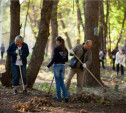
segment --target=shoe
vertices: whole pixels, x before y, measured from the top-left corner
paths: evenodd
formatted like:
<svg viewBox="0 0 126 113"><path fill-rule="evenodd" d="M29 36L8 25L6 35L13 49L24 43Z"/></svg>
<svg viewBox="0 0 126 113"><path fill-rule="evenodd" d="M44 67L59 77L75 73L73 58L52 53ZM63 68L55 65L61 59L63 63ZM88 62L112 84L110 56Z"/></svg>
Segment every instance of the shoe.
<svg viewBox="0 0 126 113"><path fill-rule="evenodd" d="M121 75L121 80L125 79L124 78L124 75Z"/></svg>
<svg viewBox="0 0 126 113"><path fill-rule="evenodd" d="M60 100L56 97L53 98L54 101L58 101L61 102L61 100Z"/></svg>
<svg viewBox="0 0 126 113"><path fill-rule="evenodd" d="M13 94L16 95L17 94L17 90L14 90Z"/></svg>
<svg viewBox="0 0 126 113"><path fill-rule="evenodd" d="M26 88L24 91L23 89L23 93L27 93L27 92Z"/></svg>
<svg viewBox="0 0 126 113"><path fill-rule="evenodd" d="M68 103L69 101L69 99L67 98L65 98L65 102Z"/></svg>

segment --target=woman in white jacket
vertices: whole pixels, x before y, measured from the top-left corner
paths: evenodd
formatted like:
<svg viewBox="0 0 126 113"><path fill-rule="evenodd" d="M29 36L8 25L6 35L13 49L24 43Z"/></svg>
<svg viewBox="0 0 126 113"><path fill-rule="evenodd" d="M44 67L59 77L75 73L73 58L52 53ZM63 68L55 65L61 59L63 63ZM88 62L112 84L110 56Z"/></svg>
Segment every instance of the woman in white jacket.
<svg viewBox="0 0 126 113"><path fill-rule="evenodd" d="M123 67L124 69L125 57L124 50L122 48L122 50L116 53L116 59L117 73L118 76L119 72L119 65L121 65L121 75L124 76L124 71Z"/></svg>

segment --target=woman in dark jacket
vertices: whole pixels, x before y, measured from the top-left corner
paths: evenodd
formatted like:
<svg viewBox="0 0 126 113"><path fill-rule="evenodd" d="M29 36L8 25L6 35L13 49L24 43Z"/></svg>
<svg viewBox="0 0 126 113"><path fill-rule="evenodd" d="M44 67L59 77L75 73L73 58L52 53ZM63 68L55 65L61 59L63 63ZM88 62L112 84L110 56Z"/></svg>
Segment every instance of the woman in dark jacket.
<svg viewBox="0 0 126 113"><path fill-rule="evenodd" d="M23 43L23 38L19 35L20 36L16 36L15 41L10 44L8 49L7 52L9 56L10 54L11 58L11 63L12 79L12 85L14 92L14 94L17 94L17 87L19 86L19 82L20 74L19 66L21 66L21 69L23 81L25 88L23 91L23 92L27 92L26 89L27 84L26 81L26 69L27 59L26 59L29 54L29 51L28 46L24 41Z"/></svg>
<svg viewBox="0 0 126 113"><path fill-rule="evenodd" d="M68 52L65 46L64 39L61 38L63 37L58 36L56 39L56 45L58 45L54 48L54 52L53 57L51 61L48 65L47 68L49 68L53 63L53 70L56 84L56 88L58 101L61 101L62 100L61 95L61 90L62 88L63 95L65 99L66 102L68 102L68 97L65 85L64 84L65 67L65 62L69 61L68 60Z"/></svg>

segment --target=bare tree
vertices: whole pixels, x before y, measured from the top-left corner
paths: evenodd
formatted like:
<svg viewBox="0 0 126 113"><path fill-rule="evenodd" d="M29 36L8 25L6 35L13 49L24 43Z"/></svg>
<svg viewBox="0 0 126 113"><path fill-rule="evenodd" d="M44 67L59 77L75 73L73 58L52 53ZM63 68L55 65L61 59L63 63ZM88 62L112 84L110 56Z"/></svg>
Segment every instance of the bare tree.
<svg viewBox="0 0 126 113"><path fill-rule="evenodd" d="M109 18L109 14L110 2L109 0L106 0L107 10L106 8L107 13L106 16L106 20L104 24L105 33L104 36L103 40L104 38L104 44L105 42L104 46L105 45L104 49L106 49L106 42L108 35L108 28Z"/></svg>
<svg viewBox="0 0 126 113"><path fill-rule="evenodd" d="M99 24L100 22L99 27L99 34L100 48L102 50L104 50L106 45L105 46L106 42L105 40L107 39L104 37L104 27L105 29L104 22L104 13L103 0L102 0L100 1L99 2ZM106 39L103 39L104 38Z"/></svg>
<svg viewBox="0 0 126 113"><path fill-rule="evenodd" d="M67 42L69 49L72 49L72 46L70 38L67 32L64 32L64 33L66 37ZM63 29L67 28L66 27L64 21L62 20L62 16L61 12L57 14L59 15L58 16L60 19L61 24Z"/></svg>
<svg viewBox="0 0 126 113"><path fill-rule="evenodd" d="M11 0L10 11L11 9L10 13L11 11L11 20L10 35L10 42L9 43L13 42L16 36L20 34L20 7L19 0ZM11 70L11 57L7 55L6 66L5 65L6 71L6 72L1 75L3 75L1 79L2 84L3 86L7 86L7 87L11 86L12 82L11 84L12 77Z"/></svg>
<svg viewBox="0 0 126 113"><path fill-rule="evenodd" d="M50 52L52 57L53 54L53 50L56 45L55 40L55 39L58 35L58 28L57 15L57 10L58 0L53 0L53 6L51 18L51 32L50 45Z"/></svg>
<svg viewBox="0 0 126 113"><path fill-rule="evenodd" d="M49 25L51 17L52 8L53 4L53 0L43 0L43 6L41 12L41 20L40 24L39 31L35 46L34 45L33 53L31 57L31 58L28 69L27 70L27 77L28 85L31 89L35 81L41 65L43 61L44 55L44 53L46 45L49 35Z"/></svg>

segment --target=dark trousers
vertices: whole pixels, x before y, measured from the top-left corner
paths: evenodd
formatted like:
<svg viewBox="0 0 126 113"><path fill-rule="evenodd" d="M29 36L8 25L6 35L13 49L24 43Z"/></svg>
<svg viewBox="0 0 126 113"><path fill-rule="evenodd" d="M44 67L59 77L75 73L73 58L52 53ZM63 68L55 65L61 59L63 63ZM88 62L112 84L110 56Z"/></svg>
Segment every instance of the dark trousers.
<svg viewBox="0 0 126 113"><path fill-rule="evenodd" d="M121 75L124 75L124 72L123 65L119 64L115 65L117 66L117 76L119 72L119 65L121 65Z"/></svg>
<svg viewBox="0 0 126 113"><path fill-rule="evenodd" d="M4 52L1 52L1 59L3 59Z"/></svg>
<svg viewBox="0 0 126 113"><path fill-rule="evenodd" d="M100 60L100 63L102 63L102 67L105 68L104 63L104 61L102 60Z"/></svg>
<svg viewBox="0 0 126 113"><path fill-rule="evenodd" d="M115 70L115 58L113 58L112 61L113 61L113 65L112 69Z"/></svg>
<svg viewBox="0 0 126 113"><path fill-rule="evenodd" d="M11 63L12 77L12 87L14 87L19 86L19 82L20 74L19 66L12 64ZM23 80L25 87L27 85L26 80L26 65L22 65L21 68Z"/></svg>

